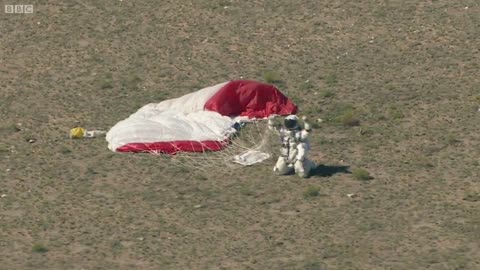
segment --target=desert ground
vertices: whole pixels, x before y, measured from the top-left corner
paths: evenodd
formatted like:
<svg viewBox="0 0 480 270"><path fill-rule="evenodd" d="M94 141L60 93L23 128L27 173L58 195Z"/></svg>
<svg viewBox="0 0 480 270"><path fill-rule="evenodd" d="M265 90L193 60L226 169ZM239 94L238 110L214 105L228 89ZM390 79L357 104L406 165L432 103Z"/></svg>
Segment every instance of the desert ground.
<svg viewBox="0 0 480 270"><path fill-rule="evenodd" d="M23 1L34 6L33 14L4 14L3 7L13 1L3 1L0 19L0 269L10 269L402 269L480 269L480 2L476 0L366 0L362 1L276 0L187 0ZM241 78L273 83L300 107L299 115L307 115L316 125L311 137L311 157L319 164L312 177L276 176L272 170L275 158L250 167L204 171L170 162L168 158L147 154L121 154L110 151L104 138L73 140L67 134L78 120L83 127L107 130L146 104L180 96L217 83Z"/></svg>

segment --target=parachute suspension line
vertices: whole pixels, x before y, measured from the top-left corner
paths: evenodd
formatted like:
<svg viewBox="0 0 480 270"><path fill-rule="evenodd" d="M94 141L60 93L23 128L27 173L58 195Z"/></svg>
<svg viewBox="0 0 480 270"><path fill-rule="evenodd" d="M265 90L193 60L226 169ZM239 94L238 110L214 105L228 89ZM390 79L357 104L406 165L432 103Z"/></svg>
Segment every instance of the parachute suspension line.
<svg viewBox="0 0 480 270"><path fill-rule="evenodd" d="M245 124L240 131L226 142L222 141L216 143L224 148L219 151L213 151L206 145L200 143L201 152L183 152L172 144L172 148L179 151L174 154L170 154L160 153L156 151L149 151L154 155L166 160L171 164L180 167L203 172L213 171L220 173L231 174L244 166L234 163L234 157L242 153L253 150L263 152L268 154L272 154L271 137L271 133L268 129L265 121L253 121Z"/></svg>

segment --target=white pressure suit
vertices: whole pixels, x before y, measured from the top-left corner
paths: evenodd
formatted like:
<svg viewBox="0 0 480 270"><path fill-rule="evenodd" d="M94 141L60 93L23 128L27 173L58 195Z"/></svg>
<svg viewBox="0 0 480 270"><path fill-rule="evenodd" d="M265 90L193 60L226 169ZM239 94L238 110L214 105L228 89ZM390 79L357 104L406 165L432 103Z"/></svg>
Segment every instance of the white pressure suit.
<svg viewBox="0 0 480 270"><path fill-rule="evenodd" d="M302 129L298 124L298 117L295 115L290 115L285 118L285 122L283 127L276 127L273 118L269 118L268 125L269 125L269 129L274 131L280 136L282 145L281 153L273 170L278 174L283 175L291 173L293 171L299 176L304 178L309 177L311 172L316 167L313 161L309 160L307 156L310 149L308 138L309 132L311 132L311 127L306 121L305 117L303 118L304 122L304 126Z"/></svg>

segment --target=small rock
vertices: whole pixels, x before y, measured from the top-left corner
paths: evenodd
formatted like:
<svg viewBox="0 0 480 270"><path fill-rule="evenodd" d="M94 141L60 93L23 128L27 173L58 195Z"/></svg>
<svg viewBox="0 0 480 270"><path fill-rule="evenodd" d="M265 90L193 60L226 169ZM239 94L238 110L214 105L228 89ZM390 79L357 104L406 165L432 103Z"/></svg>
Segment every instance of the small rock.
<svg viewBox="0 0 480 270"><path fill-rule="evenodd" d="M2 194L1 197L2 198L4 198L8 196L6 194Z"/></svg>
<svg viewBox="0 0 480 270"><path fill-rule="evenodd" d="M139 237L138 239L137 237L137 240L142 241L145 239L143 237Z"/></svg>
<svg viewBox="0 0 480 270"><path fill-rule="evenodd" d="M202 208L204 206L200 204L196 205L193 207L196 209Z"/></svg>
<svg viewBox="0 0 480 270"><path fill-rule="evenodd" d="M34 139L30 139L29 138L28 143L34 143L37 141Z"/></svg>
<svg viewBox="0 0 480 270"><path fill-rule="evenodd" d="M346 195L348 196L346 197L349 197L351 199L356 196L354 195L356 194L351 193Z"/></svg>

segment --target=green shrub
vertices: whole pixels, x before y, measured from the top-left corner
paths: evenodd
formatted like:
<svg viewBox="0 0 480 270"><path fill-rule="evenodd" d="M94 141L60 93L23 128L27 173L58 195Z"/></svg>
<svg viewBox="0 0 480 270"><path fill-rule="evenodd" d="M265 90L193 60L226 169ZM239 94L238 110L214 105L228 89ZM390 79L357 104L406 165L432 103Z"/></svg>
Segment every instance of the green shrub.
<svg viewBox="0 0 480 270"><path fill-rule="evenodd" d="M123 82L123 86L126 87L127 90L133 90L138 88L138 86L142 80L137 74L128 74L125 78Z"/></svg>
<svg viewBox="0 0 480 270"><path fill-rule="evenodd" d="M113 88L113 75L111 73L107 73L100 81L100 88L102 89L106 89Z"/></svg>
<svg viewBox="0 0 480 270"><path fill-rule="evenodd" d="M73 152L69 149L69 148L65 146L61 146L60 148L60 152L63 154L69 154Z"/></svg>
<svg viewBox="0 0 480 270"><path fill-rule="evenodd" d="M360 121L355 115L354 111L352 110L348 110L338 117L337 121L341 123L342 125L347 126L358 126L360 125Z"/></svg>
<svg viewBox="0 0 480 270"><path fill-rule="evenodd" d="M325 82L328 86L332 86L336 84L338 82L337 77L335 74L330 74L325 77Z"/></svg>
<svg viewBox="0 0 480 270"><path fill-rule="evenodd" d="M356 126L360 125L360 121L358 117L359 112L352 105L344 103L334 103L327 113L325 119L327 122L331 122L339 124L346 126Z"/></svg>
<svg viewBox="0 0 480 270"><path fill-rule="evenodd" d="M255 194L254 192L247 187L243 187L240 189L240 193L243 195L248 196L254 196Z"/></svg>
<svg viewBox="0 0 480 270"><path fill-rule="evenodd" d="M47 249L43 244L39 243L37 243L33 245L32 250L34 252L40 253L44 253L48 251L48 247Z"/></svg>
<svg viewBox="0 0 480 270"><path fill-rule="evenodd" d="M268 71L263 74L264 81L271 84L279 82L280 80L278 75L271 71Z"/></svg>
<svg viewBox="0 0 480 270"><path fill-rule="evenodd" d="M369 172L364 169L358 168L356 169L354 169L352 173L355 179L363 181L368 181L373 179L373 178L369 173Z"/></svg>
<svg viewBox="0 0 480 270"><path fill-rule="evenodd" d="M322 93L322 97L326 98L330 98L335 96L335 93L333 91L327 90Z"/></svg>
<svg viewBox="0 0 480 270"><path fill-rule="evenodd" d="M197 180L204 181L208 180L208 178L206 176L202 175L197 175L196 178Z"/></svg>
<svg viewBox="0 0 480 270"><path fill-rule="evenodd" d="M401 119L405 117L405 116L401 109L398 108L394 106L390 107L390 108L388 113L391 119Z"/></svg>
<svg viewBox="0 0 480 270"><path fill-rule="evenodd" d="M480 193L474 192L471 192L467 193L463 200L471 202L476 202L480 201Z"/></svg>
<svg viewBox="0 0 480 270"><path fill-rule="evenodd" d="M445 143L449 145L453 145L459 143L460 141L456 138L454 134L447 134L444 139Z"/></svg>
<svg viewBox="0 0 480 270"><path fill-rule="evenodd" d="M11 127L11 129L15 132L20 132L21 130L22 129L15 124L14 123Z"/></svg>
<svg viewBox="0 0 480 270"><path fill-rule="evenodd" d="M304 191L303 196L304 194L304 198L310 198L315 197L320 195L320 188L316 186L310 186Z"/></svg>

